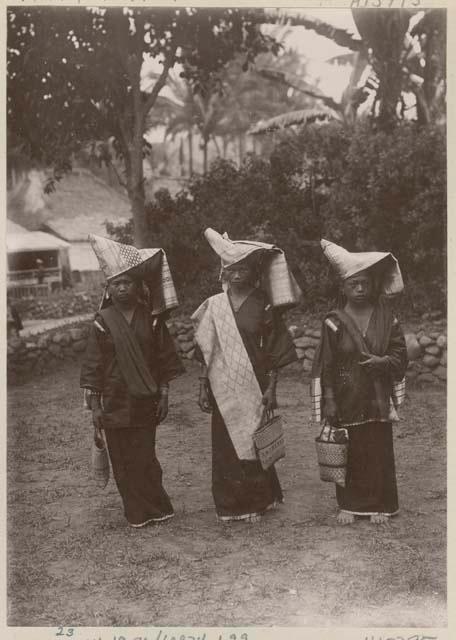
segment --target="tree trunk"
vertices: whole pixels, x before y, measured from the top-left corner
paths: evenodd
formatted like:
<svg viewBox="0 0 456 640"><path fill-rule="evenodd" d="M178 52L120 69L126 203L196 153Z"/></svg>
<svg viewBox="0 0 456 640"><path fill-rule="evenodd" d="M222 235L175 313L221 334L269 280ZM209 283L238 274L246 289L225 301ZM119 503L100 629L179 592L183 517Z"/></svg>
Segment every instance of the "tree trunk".
<svg viewBox="0 0 456 640"><path fill-rule="evenodd" d="M148 243L149 231L145 213L145 202L144 189L138 186L132 195L130 191L129 192L133 221L134 237L134 245L138 248L142 248L146 247Z"/></svg>
<svg viewBox="0 0 456 640"><path fill-rule="evenodd" d="M184 155L183 144L183 140L184 139L180 138L179 149L179 156L180 176L183 177L185 172L184 167Z"/></svg>
<svg viewBox="0 0 456 640"><path fill-rule="evenodd" d="M429 108L423 90L421 86L415 90L416 103L417 119L418 123L422 125L430 123L431 119Z"/></svg>
<svg viewBox="0 0 456 640"><path fill-rule="evenodd" d="M238 135L239 151L239 167L240 165L241 167L244 154L244 140L243 133L239 133Z"/></svg>
<svg viewBox="0 0 456 640"><path fill-rule="evenodd" d="M223 144L223 158L226 159L227 154L228 144L229 144L226 138L226 136L223 136L222 140Z"/></svg>
<svg viewBox="0 0 456 640"><path fill-rule="evenodd" d="M188 133L187 140L188 138L188 161L189 177L191 177L193 173L193 133L191 128L189 128Z"/></svg>
<svg viewBox="0 0 456 640"><path fill-rule="evenodd" d="M215 135L212 135L212 139L214 143L218 157L222 156L221 155L221 153L220 148Z"/></svg>
<svg viewBox="0 0 456 640"><path fill-rule="evenodd" d="M446 22L446 15L444 9L429 10L426 33L425 58L426 63L424 69L423 97L426 102L428 109L430 120L434 121L438 121L440 117L445 115L445 101L444 97L445 93L443 89L446 75L445 44Z"/></svg>
<svg viewBox="0 0 456 640"><path fill-rule="evenodd" d="M362 9L353 9L352 14L357 28L366 46L370 47L373 52L373 67L378 77L379 83L377 97L379 109L378 118L378 126L385 131L391 131L394 127L398 120L397 109L400 100L402 87L402 77L401 58L404 36L409 25L410 17L408 10L402 9L393 9L379 8L374 11L364 8Z"/></svg>
<svg viewBox="0 0 456 640"><path fill-rule="evenodd" d="M208 157L207 149L208 147L208 142L209 140L207 136L204 136L202 145L203 149L203 173L205 174L207 173Z"/></svg>
<svg viewBox="0 0 456 640"><path fill-rule="evenodd" d="M389 61L383 64L382 72L379 76L380 83L379 88L379 114L378 119L380 128L384 131L391 131L398 121L397 108L401 94L402 82L402 73L399 64L395 61Z"/></svg>
<svg viewBox="0 0 456 640"><path fill-rule="evenodd" d="M142 133L137 132L135 140L130 147L129 152L128 192L128 196L130 201L133 220L134 245L138 248L142 248L146 247L149 241L149 232L145 209L145 194L144 187L142 147Z"/></svg>

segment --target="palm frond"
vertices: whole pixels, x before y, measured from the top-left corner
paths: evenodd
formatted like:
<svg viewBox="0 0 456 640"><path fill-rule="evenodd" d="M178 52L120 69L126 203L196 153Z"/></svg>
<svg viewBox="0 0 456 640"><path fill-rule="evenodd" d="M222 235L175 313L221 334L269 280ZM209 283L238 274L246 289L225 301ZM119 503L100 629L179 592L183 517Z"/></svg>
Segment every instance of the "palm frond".
<svg viewBox="0 0 456 640"><path fill-rule="evenodd" d="M294 111L261 121L255 125L247 132L251 135L259 135L279 129L283 129L295 125L306 125L318 121L325 121L334 120L341 121L342 119L338 112L332 109L326 108L320 108L316 109L303 109Z"/></svg>
<svg viewBox="0 0 456 640"><path fill-rule="evenodd" d="M281 24L289 26L302 26L307 29L312 30L316 33L331 40L340 46L348 48L354 51L359 51L364 48L364 44L362 40L345 29L340 28L315 18L301 14L293 14L287 13L283 10L278 11L268 11L267 14L271 19L271 24Z"/></svg>
<svg viewBox="0 0 456 640"><path fill-rule="evenodd" d="M351 51L353 52L345 53L333 56L325 60L325 62L331 64L346 65L350 64L351 65L355 65L358 54L359 53Z"/></svg>
<svg viewBox="0 0 456 640"><path fill-rule="evenodd" d="M260 75L266 78L280 83L293 88L311 97L322 100L326 106L337 111L340 109L340 105L330 96L329 96L316 87L304 81L299 77L294 74L279 70L268 68L258 68L257 71Z"/></svg>

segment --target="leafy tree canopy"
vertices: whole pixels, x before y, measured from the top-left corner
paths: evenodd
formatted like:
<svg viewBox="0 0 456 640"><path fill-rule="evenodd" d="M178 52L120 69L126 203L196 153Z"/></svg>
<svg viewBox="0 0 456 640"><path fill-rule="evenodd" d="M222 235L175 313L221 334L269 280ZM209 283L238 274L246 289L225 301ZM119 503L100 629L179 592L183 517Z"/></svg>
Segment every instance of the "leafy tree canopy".
<svg viewBox="0 0 456 640"><path fill-rule="evenodd" d="M12 136L25 144L30 155L45 165L52 165L62 169L73 151L86 141L114 138L117 153L124 158L126 173L126 186L132 205L136 239L140 244L146 241L142 163L144 144L143 136L147 116L154 106L171 68L178 63L183 65L183 72L195 91L201 93L217 72L238 53L243 55L246 67L259 52L279 49L274 39L261 33L262 10L253 9L137 8L11 7L8 11L7 71L8 77L8 126ZM154 84L145 90L141 82L141 72L152 59L162 66Z"/></svg>

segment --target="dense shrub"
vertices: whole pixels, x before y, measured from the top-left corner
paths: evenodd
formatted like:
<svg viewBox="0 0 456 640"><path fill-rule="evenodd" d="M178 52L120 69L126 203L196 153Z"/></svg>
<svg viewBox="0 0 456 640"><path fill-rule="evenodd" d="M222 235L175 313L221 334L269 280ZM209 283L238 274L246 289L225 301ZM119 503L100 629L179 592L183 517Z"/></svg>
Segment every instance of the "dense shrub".
<svg viewBox="0 0 456 640"><path fill-rule="evenodd" d="M334 229L333 237L349 249L360 250L391 250L398 259L407 285L405 300L416 308L424 307L445 308L446 252L446 168L445 133L441 128L431 127L420 129L410 122L401 126L393 134L373 133L366 127L358 128L349 145L344 172L338 181L333 183L324 209L326 233Z"/></svg>
<svg viewBox="0 0 456 640"><path fill-rule="evenodd" d="M62 318L95 312L99 305L102 293L101 286L98 290L76 291L69 289L53 293L45 298L30 297L17 300L14 303L22 319L37 319Z"/></svg>
<svg viewBox="0 0 456 640"><path fill-rule="evenodd" d="M283 245L286 238L285 250L300 246L300 238L317 237L317 228L313 224L308 194L298 186L293 185L286 175L274 176L271 169L271 162L250 155L239 169L230 162L220 160L215 162L206 176L199 176L192 179L187 189L172 198L167 190L156 191L154 201L148 204L151 246L163 246L166 250L182 301L190 300L189 309L210 294L218 291L219 261L203 237L204 229L209 226L221 232L227 231L232 239L260 239L266 241L275 241ZM108 227L119 240L131 241L131 224L126 227ZM291 261L299 274L299 252L287 251Z"/></svg>
<svg viewBox="0 0 456 640"><path fill-rule="evenodd" d="M403 123L391 134L376 131L367 123L360 122L354 127L343 126L338 123L307 127L298 134L287 132L277 144L269 160L250 155L239 169L223 160L216 161L206 175L192 178L186 190L172 198L167 190L159 190L148 207L151 246L162 246L166 249L181 295L190 307L217 289L218 261L203 238L203 230L209 225L222 233L225 229L233 239L259 239L275 242L285 250L292 268L304 292L304 309L318 312L337 287L317 243L321 237L342 243L348 250L377 250L392 251L400 261L407 287L403 305L413 312L445 307L446 170L445 131L438 127L417 128L413 123ZM131 240L131 227L111 228L121 240Z"/></svg>

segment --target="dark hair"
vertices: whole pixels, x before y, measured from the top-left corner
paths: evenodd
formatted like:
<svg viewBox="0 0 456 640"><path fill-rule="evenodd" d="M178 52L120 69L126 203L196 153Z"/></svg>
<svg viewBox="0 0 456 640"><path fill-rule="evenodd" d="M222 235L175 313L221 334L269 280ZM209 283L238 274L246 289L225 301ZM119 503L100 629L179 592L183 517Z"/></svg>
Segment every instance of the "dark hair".
<svg viewBox="0 0 456 640"><path fill-rule="evenodd" d="M133 273L132 270L130 270L118 274L110 278L107 284L109 285L119 278L127 276L136 286L139 286L141 282L141 278L139 278L137 274Z"/></svg>

